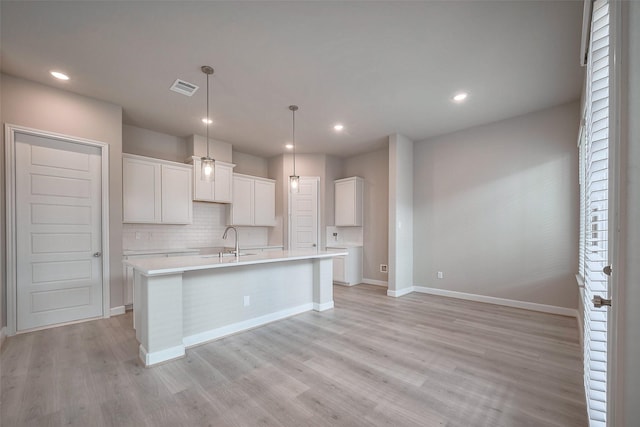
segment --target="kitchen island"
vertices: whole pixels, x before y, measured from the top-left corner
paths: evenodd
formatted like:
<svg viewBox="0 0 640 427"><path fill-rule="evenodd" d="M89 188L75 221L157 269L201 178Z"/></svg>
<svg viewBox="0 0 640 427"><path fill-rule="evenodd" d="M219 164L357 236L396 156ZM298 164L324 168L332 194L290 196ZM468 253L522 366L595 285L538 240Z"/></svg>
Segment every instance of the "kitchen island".
<svg viewBox="0 0 640 427"><path fill-rule="evenodd" d="M332 258L347 253L339 251L315 251L282 251L260 252L240 256L196 255L171 258L150 258L126 261L134 270L134 325L139 346L139 355L146 367L169 360L184 356L186 348L310 310L323 311L333 308L333 273Z"/></svg>

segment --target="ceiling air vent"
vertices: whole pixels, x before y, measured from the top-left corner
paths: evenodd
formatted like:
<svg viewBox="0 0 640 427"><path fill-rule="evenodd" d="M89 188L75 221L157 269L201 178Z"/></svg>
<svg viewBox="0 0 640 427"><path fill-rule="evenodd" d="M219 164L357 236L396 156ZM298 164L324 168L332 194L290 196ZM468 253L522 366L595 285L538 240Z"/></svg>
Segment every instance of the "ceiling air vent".
<svg viewBox="0 0 640 427"><path fill-rule="evenodd" d="M187 96L192 96L196 92L199 87L198 86L180 79L176 79L176 80L169 89L173 91Z"/></svg>

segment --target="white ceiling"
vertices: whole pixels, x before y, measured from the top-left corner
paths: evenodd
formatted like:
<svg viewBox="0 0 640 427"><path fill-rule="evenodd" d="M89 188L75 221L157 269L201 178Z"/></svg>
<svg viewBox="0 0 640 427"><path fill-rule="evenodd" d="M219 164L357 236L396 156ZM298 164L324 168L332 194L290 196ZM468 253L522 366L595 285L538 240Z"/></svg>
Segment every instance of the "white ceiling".
<svg viewBox="0 0 640 427"><path fill-rule="evenodd" d="M291 135L290 103L300 105L296 118L298 151L346 156L382 147L388 134L401 133L415 141L579 99L583 73L578 61L582 11L582 1L517 1L365 2L299 1L295 2L131 1L1 1L1 65L3 72L122 105L125 123L181 137L196 133L204 134L205 98L205 76L199 66L210 65L216 70L211 82L212 138L231 142L237 150L268 157L282 152ZM177 77L201 86L191 99L167 90ZM68 82L54 81L47 72L52 69L65 70L72 79ZM467 102L459 106L449 100L458 89L470 92ZM346 126L342 134L335 133L331 127L339 121Z"/></svg>

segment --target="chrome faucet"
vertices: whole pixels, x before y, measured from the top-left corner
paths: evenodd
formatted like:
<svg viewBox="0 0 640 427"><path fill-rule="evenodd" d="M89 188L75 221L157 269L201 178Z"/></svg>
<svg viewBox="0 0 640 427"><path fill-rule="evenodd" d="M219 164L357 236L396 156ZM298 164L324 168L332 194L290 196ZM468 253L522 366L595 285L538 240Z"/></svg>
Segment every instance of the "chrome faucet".
<svg viewBox="0 0 640 427"><path fill-rule="evenodd" d="M236 258L239 258L240 252L239 245L238 232L235 226L227 226L222 237L222 238L226 240L229 229L233 229L235 233L235 251L234 251Z"/></svg>

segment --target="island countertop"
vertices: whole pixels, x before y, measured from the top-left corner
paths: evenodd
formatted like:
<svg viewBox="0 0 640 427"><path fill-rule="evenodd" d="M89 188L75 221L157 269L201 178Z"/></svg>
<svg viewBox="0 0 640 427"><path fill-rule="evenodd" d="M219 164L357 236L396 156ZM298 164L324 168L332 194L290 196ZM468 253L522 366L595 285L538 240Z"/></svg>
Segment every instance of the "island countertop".
<svg viewBox="0 0 640 427"><path fill-rule="evenodd" d="M234 255L221 257L217 254L174 257L159 257L140 259L135 259L124 261L125 264L131 266L145 276L153 276L180 273L190 271L241 266L308 259L327 258L343 255L348 255L346 251L337 250L323 251L316 250L270 251L253 253L248 249L246 254L242 255L237 260Z"/></svg>
<svg viewBox="0 0 640 427"><path fill-rule="evenodd" d="M217 254L210 254L170 257L134 258L124 262L134 270L133 320L139 347L139 357L147 367L183 356L189 347L311 310L322 311L333 309L333 258L346 254L346 250L325 251L311 250L252 252L248 249L245 255L221 257Z"/></svg>

